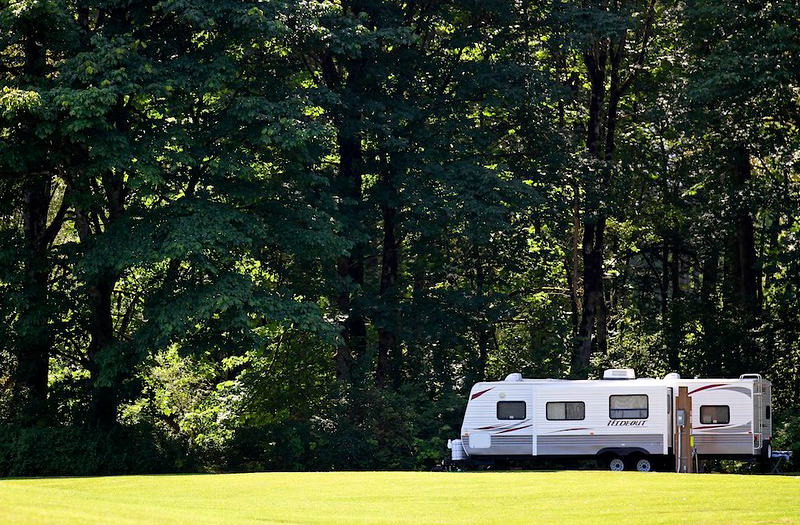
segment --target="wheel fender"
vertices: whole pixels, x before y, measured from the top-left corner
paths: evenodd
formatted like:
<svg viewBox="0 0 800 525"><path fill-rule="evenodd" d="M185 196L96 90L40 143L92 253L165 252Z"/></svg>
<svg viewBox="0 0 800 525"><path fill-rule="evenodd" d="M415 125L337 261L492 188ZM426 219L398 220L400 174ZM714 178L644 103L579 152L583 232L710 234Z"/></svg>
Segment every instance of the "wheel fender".
<svg viewBox="0 0 800 525"><path fill-rule="evenodd" d="M646 456L651 454L648 451L642 448L636 447L611 447L605 448L597 452L597 456L612 455L623 457L637 454Z"/></svg>

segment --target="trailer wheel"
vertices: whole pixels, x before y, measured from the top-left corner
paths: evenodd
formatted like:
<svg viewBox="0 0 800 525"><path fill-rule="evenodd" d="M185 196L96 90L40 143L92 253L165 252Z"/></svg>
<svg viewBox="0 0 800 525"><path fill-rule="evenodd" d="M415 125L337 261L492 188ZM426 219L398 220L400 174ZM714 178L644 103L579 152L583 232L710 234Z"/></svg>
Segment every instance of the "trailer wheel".
<svg viewBox="0 0 800 525"><path fill-rule="evenodd" d="M652 464L649 458L640 458L636 463L636 470L640 472L650 472L652 469Z"/></svg>
<svg viewBox="0 0 800 525"><path fill-rule="evenodd" d="M611 471L622 471L626 468L624 462L621 458L615 457L610 460L608 464Z"/></svg>

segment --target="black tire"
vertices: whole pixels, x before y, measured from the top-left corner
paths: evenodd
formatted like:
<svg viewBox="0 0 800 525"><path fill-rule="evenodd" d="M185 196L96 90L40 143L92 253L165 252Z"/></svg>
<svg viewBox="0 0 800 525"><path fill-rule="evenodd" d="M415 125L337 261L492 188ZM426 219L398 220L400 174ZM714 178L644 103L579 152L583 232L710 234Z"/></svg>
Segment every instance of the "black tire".
<svg viewBox="0 0 800 525"><path fill-rule="evenodd" d="M635 470L639 472L650 472L654 470L654 466L653 463L652 458L648 457L649 456L644 456L639 459L636 464Z"/></svg>
<svg viewBox="0 0 800 525"><path fill-rule="evenodd" d="M760 459L765 463L770 463L771 459L772 448L771 441L767 440L762 444L761 455Z"/></svg>
<svg viewBox="0 0 800 525"><path fill-rule="evenodd" d="M653 458L648 455L635 454L625 458L625 465L626 469L635 472L650 472L655 470L655 462Z"/></svg>
<svg viewBox="0 0 800 525"><path fill-rule="evenodd" d="M613 471L620 471L629 470L629 467L623 459L617 456L610 456L606 458L606 469Z"/></svg>

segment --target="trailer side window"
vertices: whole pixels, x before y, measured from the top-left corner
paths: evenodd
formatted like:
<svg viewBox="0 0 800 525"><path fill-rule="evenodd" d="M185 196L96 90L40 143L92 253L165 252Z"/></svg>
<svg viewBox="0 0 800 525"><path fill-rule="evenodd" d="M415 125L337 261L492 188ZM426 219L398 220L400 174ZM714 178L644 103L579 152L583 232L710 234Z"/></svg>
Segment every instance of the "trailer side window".
<svg viewBox="0 0 800 525"><path fill-rule="evenodd" d="M612 419L647 419L649 415L648 395L612 395L609 399L609 417Z"/></svg>
<svg viewBox="0 0 800 525"><path fill-rule="evenodd" d="M526 418L526 403L523 401L499 401L497 404L497 419L502 420L521 420Z"/></svg>
<svg viewBox="0 0 800 525"><path fill-rule="evenodd" d="M766 408L765 417L767 420L771 418L771 408L768 404L765 408Z"/></svg>
<svg viewBox="0 0 800 525"><path fill-rule="evenodd" d="M547 420L585 420L585 402L548 402L546 405L546 416Z"/></svg>
<svg viewBox="0 0 800 525"><path fill-rule="evenodd" d="M700 406L700 420L701 424L728 424L730 421L730 408L726 405L719 406Z"/></svg>

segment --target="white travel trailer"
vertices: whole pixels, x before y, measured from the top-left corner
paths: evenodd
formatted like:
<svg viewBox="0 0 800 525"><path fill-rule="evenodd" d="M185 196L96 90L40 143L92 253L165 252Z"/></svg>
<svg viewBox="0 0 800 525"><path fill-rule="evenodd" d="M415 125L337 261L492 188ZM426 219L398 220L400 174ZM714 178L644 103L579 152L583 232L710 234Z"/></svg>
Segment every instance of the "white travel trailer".
<svg viewBox="0 0 800 525"><path fill-rule="evenodd" d="M645 471L674 464L673 444L678 422L674 406L679 387L686 386L692 400L691 429L698 458L768 458L771 453L771 385L758 374L746 374L737 379L683 379L677 374L669 374L662 379L646 378L636 379L632 369L605 370L603 380L524 379L520 374L511 374L503 381L477 383L471 390L459 438L450 443L452 462L485 464L503 460L545 456L553 458L597 458L613 470L633 469Z"/></svg>

